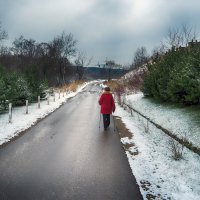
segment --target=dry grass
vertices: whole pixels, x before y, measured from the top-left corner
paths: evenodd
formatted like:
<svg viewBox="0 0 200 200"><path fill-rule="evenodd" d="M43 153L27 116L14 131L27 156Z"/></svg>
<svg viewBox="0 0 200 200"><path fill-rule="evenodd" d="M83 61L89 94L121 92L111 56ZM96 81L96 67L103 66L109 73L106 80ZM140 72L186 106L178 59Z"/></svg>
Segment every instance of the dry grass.
<svg viewBox="0 0 200 200"><path fill-rule="evenodd" d="M180 161L183 157L183 154L184 144L181 144L173 139L174 138L170 138L169 143L169 148L171 151L173 155L173 158L178 161L179 159Z"/></svg>
<svg viewBox="0 0 200 200"><path fill-rule="evenodd" d="M115 92L119 90L119 88L123 87L122 86L122 83L118 81L120 80L110 80L112 81L107 82L109 81L105 81L104 84L108 85L111 89L111 91Z"/></svg>
<svg viewBox="0 0 200 200"><path fill-rule="evenodd" d="M144 80L145 77L147 73L147 69L146 67L143 67L133 70L131 74L130 73L125 76L122 76L120 79L108 81L105 81L105 84L109 86L112 90L112 91L121 95L121 94L126 93L136 93L136 92L141 90Z"/></svg>
<svg viewBox="0 0 200 200"><path fill-rule="evenodd" d="M118 87L119 83L115 80L111 80L113 81L108 81L110 82L106 81L105 84L107 85L113 90L114 90Z"/></svg>
<svg viewBox="0 0 200 200"><path fill-rule="evenodd" d="M112 80L108 82L107 81L103 83L107 85L112 89L110 90L116 95L118 104L121 105L122 105L122 96L125 92L125 88L123 84L120 80Z"/></svg>
<svg viewBox="0 0 200 200"><path fill-rule="evenodd" d="M62 87L56 88L57 92L59 90L62 92L75 92L78 88L78 87L84 83L84 81L74 81L74 82L67 84L63 85Z"/></svg>

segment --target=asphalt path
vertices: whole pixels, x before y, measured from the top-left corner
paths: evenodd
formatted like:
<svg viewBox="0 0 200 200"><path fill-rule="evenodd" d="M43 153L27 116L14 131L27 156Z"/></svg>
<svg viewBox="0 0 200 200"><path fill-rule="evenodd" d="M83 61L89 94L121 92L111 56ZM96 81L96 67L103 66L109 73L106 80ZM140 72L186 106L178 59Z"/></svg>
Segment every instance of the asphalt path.
<svg viewBox="0 0 200 200"><path fill-rule="evenodd" d="M100 108L98 102L100 87L94 84L86 87L81 93L70 99L59 109L41 121L17 139L1 148L0 149L0 200L138 200L142 199L138 186L132 173L118 135L114 130L112 119L110 128L106 131L103 130L102 121L99 131Z"/></svg>

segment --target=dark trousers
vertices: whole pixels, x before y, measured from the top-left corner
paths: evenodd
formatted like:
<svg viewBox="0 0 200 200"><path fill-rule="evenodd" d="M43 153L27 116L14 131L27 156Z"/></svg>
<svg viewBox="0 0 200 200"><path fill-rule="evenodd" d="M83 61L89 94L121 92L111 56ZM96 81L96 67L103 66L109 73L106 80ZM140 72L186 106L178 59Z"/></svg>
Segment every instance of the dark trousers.
<svg viewBox="0 0 200 200"><path fill-rule="evenodd" d="M104 128L105 130L110 124L110 114L103 114L103 118Z"/></svg>

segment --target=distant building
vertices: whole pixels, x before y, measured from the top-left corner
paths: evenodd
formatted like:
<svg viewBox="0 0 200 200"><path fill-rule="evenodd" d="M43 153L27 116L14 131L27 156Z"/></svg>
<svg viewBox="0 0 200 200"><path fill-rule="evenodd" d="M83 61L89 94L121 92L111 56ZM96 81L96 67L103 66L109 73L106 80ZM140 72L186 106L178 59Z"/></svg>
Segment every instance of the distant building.
<svg viewBox="0 0 200 200"><path fill-rule="evenodd" d="M200 42L196 41L198 40L193 41L192 39L192 41L188 43L188 47L200 47Z"/></svg>

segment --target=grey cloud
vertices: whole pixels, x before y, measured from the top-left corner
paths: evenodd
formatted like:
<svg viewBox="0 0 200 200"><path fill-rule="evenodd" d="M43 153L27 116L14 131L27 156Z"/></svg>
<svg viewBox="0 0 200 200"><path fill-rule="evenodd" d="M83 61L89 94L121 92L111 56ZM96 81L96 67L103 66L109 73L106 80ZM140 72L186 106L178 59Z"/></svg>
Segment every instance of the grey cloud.
<svg viewBox="0 0 200 200"><path fill-rule="evenodd" d="M199 0L181 1L183 0L109 0L76 0L72 1L68 0L20 0L16 1L10 0L0 0L0 21L2 21L2 25L7 31L11 39L13 39L21 34L28 38L32 38L38 41L48 41L63 31L72 33L79 42L79 48L87 53L89 57L94 56L94 63L101 62L107 57L109 59L114 59L118 62L123 63L131 63L133 54L138 47L145 46L149 49L149 52L165 37L170 26L175 27L185 23L196 27L198 32L200 29L198 20L200 17L200 4Z"/></svg>

